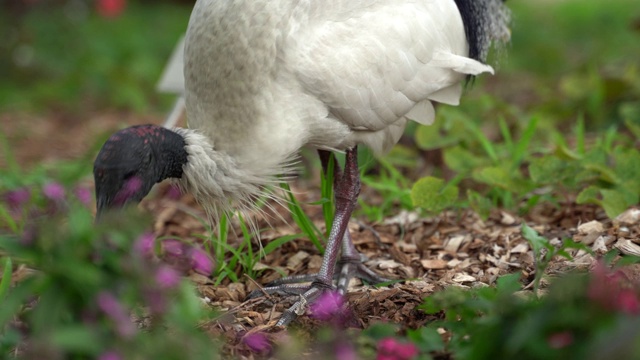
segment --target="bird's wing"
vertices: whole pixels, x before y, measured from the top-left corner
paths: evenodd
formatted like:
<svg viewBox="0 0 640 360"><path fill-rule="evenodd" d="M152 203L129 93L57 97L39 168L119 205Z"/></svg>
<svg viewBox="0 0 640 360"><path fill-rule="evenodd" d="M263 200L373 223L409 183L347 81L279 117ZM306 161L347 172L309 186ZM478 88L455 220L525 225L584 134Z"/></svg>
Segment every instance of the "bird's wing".
<svg viewBox="0 0 640 360"><path fill-rule="evenodd" d="M420 1L392 0L381 1L371 0L326 0L322 2L307 2L307 17L301 17L301 26L293 26L288 38L295 43L286 60L307 92L315 96L328 106L332 115L355 130L378 131L387 128L404 116L427 125L433 121L434 113L430 100L457 105L461 94L461 80L468 74L474 75L484 72L493 72L492 67L466 57L468 51L462 19L453 0L424 0Z"/></svg>

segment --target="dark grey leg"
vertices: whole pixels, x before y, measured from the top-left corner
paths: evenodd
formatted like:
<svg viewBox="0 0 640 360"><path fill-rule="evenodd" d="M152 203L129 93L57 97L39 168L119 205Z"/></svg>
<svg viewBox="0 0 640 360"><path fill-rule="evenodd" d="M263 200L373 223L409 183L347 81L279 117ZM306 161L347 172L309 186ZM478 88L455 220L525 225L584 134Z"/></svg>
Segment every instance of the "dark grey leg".
<svg viewBox="0 0 640 360"><path fill-rule="evenodd" d="M352 213L356 205L361 186L357 161L357 147L347 150L344 174L336 163L334 175L334 194L336 206L336 210L332 227L330 231L321 268L317 274L291 276L271 282L262 290L270 294L278 294L286 296L298 295L300 299L284 312L277 325L287 325L299 315L304 314L308 305L317 299L324 291L336 288L332 285L334 279L338 279L338 291L344 295L351 277L356 276L372 283L378 283L388 281L364 266L360 254L354 247L348 229L348 224ZM327 170L331 153L322 150L318 152L325 172ZM262 291L255 291L249 295L250 298L262 295ZM340 269L336 269L336 264L341 250ZM311 281L311 285L299 284Z"/></svg>

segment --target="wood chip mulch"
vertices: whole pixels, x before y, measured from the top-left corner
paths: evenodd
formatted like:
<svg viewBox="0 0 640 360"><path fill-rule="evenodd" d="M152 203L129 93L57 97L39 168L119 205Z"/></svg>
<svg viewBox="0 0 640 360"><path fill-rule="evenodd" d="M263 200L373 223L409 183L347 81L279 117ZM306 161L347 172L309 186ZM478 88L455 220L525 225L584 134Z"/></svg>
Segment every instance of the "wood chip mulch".
<svg viewBox="0 0 640 360"><path fill-rule="evenodd" d="M354 218L349 227L355 245L367 258L366 265L386 278L402 280L388 286L374 287L353 279L347 299L354 317L349 326L362 329L378 322L391 322L399 325L400 329L418 328L435 318L417 309L432 292L451 286L469 288L495 285L496 278L509 273L521 272L524 289L530 289L535 275L535 263L533 251L521 233L521 223L526 223L557 246L567 237L592 249L597 257L615 247L625 254L640 255L640 209L630 209L612 221L599 209L593 206L571 204L561 209L545 204L532 209L526 219L504 211L495 210L485 221L471 211L447 211L437 216L423 217L414 212L400 211L397 216L372 224ZM238 345L243 334L259 331L277 335L284 330L274 326L278 318L296 299L271 296L245 301L247 294L265 284L282 276L313 273L319 270L322 258L310 241L303 238L286 243L262 259L254 268L260 274L254 281L237 271L240 282L233 283L226 279L216 286L213 279L192 273L189 278L196 284L204 302L219 311L220 316L202 325L213 334L225 335L231 345ZM207 232L198 217L205 217L190 195L185 195L179 200L168 200L161 196L143 205L156 216L155 230L158 235L198 239L193 235ZM551 276L577 269L589 269L597 259L584 251L571 250L573 261L557 257L547 269L547 275ZM260 236L263 245L281 236L299 233L294 223L272 221L259 224L266 229ZM296 321L294 327L311 332L322 324L308 316L301 316ZM324 229L319 205L305 209L319 229ZM304 203L306 194L314 194L314 189L304 189L298 185L294 190ZM286 218L288 213L283 209L281 215ZM231 242L241 242L232 236ZM254 244L254 250L259 251L258 244Z"/></svg>

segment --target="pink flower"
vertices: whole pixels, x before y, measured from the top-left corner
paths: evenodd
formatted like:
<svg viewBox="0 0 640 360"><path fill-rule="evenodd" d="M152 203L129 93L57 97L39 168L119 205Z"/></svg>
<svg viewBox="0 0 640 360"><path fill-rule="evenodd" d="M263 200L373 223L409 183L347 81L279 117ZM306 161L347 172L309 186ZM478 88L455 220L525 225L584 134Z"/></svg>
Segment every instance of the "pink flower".
<svg viewBox="0 0 640 360"><path fill-rule="evenodd" d="M378 352L376 358L378 360L408 360L414 358L418 353L418 349L414 344L410 343L406 343L400 342L396 339L391 337L387 337L379 341L377 348Z"/></svg>
<svg viewBox="0 0 640 360"><path fill-rule="evenodd" d="M142 179L138 176L133 176L127 180L122 187L115 196L113 203L120 206L125 204L136 192L142 188L143 183Z"/></svg>
<svg viewBox="0 0 640 360"><path fill-rule="evenodd" d="M190 255L192 263L192 269L196 272L204 275L209 276L213 270L213 262L207 253L205 253L201 248L195 247L191 250Z"/></svg>
<svg viewBox="0 0 640 360"><path fill-rule="evenodd" d="M130 338L136 333L136 327L131 321L127 312L114 295L108 292L104 291L97 294L97 302L98 306L116 325L118 333L124 338Z"/></svg>
<svg viewBox="0 0 640 360"><path fill-rule="evenodd" d="M167 239L162 241L162 245L163 249L165 255L176 257L181 257L186 255L187 250L188 246L180 241L175 239Z"/></svg>
<svg viewBox="0 0 640 360"><path fill-rule="evenodd" d="M335 352L335 360L357 360L358 357L354 348L353 345L347 342L341 342L336 345Z"/></svg>
<svg viewBox="0 0 640 360"><path fill-rule="evenodd" d="M611 272L602 262L598 262L592 270L591 277L587 293L588 298L602 307L607 310L619 311L628 314L636 315L640 313L640 300L637 287L620 271Z"/></svg>
<svg viewBox="0 0 640 360"><path fill-rule="evenodd" d="M336 291L326 291L312 304L310 309L312 317L322 321L329 321L344 314L343 313L344 297Z"/></svg>
<svg viewBox="0 0 640 360"><path fill-rule="evenodd" d="M135 252L143 256L151 256L153 253L153 248L155 241L155 237L153 233L149 232L145 232L137 238L133 246Z"/></svg>
<svg viewBox="0 0 640 360"><path fill-rule="evenodd" d="M64 200L65 196L65 191L64 187L60 184L56 182L51 182L43 186L43 192L44 196L53 201L60 201Z"/></svg>
<svg viewBox="0 0 640 360"><path fill-rule="evenodd" d="M167 191L165 195L165 197L171 200L178 200L180 199L182 195L181 191L179 187L175 185L171 185Z"/></svg>
<svg viewBox="0 0 640 360"><path fill-rule="evenodd" d="M114 18L120 15L124 10L126 6L126 0L98 0L97 5L97 10L100 15L107 18Z"/></svg>
<svg viewBox="0 0 640 360"><path fill-rule="evenodd" d="M252 351L257 352L263 352L271 350L271 345L266 335L262 333L256 332L254 333L250 333L246 335L242 338L242 342L248 346Z"/></svg>
<svg viewBox="0 0 640 360"><path fill-rule="evenodd" d="M634 289L624 288L617 294L616 303L616 308L624 313L634 315L638 315L640 312L640 301L637 293Z"/></svg>
<svg viewBox="0 0 640 360"><path fill-rule="evenodd" d="M157 271L155 277L156 283L162 288L166 289L173 288L179 284L180 280L180 275L174 269L169 266L163 265Z"/></svg>
<svg viewBox="0 0 640 360"><path fill-rule="evenodd" d="M76 197L82 204L86 206L90 206L93 200L92 192L86 187L82 186L79 186L74 189L74 193Z"/></svg>
<svg viewBox="0 0 640 360"><path fill-rule="evenodd" d="M548 346L554 349L559 349L564 348L572 344L574 340L573 333L569 331L563 331L565 332L560 332L552 334L547 338Z"/></svg>
<svg viewBox="0 0 640 360"><path fill-rule="evenodd" d="M30 200L31 194L29 188L19 188L8 192L4 195L4 199L11 209L16 210L20 210L24 204Z"/></svg>

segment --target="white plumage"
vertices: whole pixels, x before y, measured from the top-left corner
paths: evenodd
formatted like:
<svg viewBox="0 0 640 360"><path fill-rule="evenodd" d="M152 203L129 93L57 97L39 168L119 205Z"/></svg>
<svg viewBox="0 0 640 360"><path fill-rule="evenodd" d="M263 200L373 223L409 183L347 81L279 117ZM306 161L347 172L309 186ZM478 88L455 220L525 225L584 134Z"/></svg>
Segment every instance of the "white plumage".
<svg viewBox="0 0 640 360"><path fill-rule="evenodd" d="M326 149L344 150L361 142L379 154L388 151L398 140L405 126L407 117L424 124L432 123L435 115L430 101L457 105L461 94L461 82L466 75L492 71L492 67L466 57L468 48L461 16L453 0L425 1L388 0L277 1L259 2L249 0L233 1L199 0L193 12L186 40L185 61L186 98L189 127L205 134L216 150L225 152L235 159L238 167L259 176L281 173L282 168L304 144Z"/></svg>

